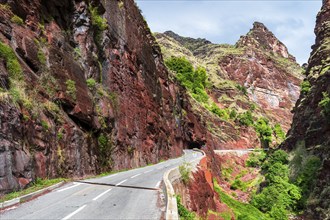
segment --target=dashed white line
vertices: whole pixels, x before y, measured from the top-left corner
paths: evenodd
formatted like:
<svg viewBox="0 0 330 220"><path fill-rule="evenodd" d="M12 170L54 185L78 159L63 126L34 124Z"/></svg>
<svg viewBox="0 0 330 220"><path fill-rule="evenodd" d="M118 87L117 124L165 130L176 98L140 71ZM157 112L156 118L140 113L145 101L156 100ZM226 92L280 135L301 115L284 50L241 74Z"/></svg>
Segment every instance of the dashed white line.
<svg viewBox="0 0 330 220"><path fill-rule="evenodd" d="M132 178L134 178L142 174L140 173L141 174L137 174L131 177Z"/></svg>
<svg viewBox="0 0 330 220"><path fill-rule="evenodd" d="M107 193L113 189L111 188L107 190L102 193L94 198L93 197L93 201L95 201Z"/></svg>
<svg viewBox="0 0 330 220"><path fill-rule="evenodd" d="M159 188L159 187L161 183L161 181L159 181L159 183L158 181L155 187L155 188Z"/></svg>
<svg viewBox="0 0 330 220"><path fill-rule="evenodd" d="M143 173L148 173L154 170L148 170L150 171L146 171Z"/></svg>
<svg viewBox="0 0 330 220"><path fill-rule="evenodd" d="M85 208L87 205L85 205L79 208L75 211L68 215L63 218L62 219L62 220L66 220L69 219L76 214Z"/></svg>
<svg viewBox="0 0 330 220"><path fill-rule="evenodd" d="M66 191L67 190L78 186L82 184L80 183L72 183L75 185L68 187L58 190L56 191L59 192Z"/></svg>
<svg viewBox="0 0 330 220"><path fill-rule="evenodd" d="M123 183L127 181L127 179L124 180L116 184L115 186L118 186Z"/></svg>

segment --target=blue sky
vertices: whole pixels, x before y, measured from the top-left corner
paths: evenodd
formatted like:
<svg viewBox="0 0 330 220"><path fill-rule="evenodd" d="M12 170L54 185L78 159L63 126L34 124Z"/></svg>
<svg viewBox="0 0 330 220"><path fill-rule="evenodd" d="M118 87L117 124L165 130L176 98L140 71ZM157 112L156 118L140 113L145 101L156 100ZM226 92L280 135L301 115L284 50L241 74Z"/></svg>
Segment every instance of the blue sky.
<svg viewBox="0 0 330 220"><path fill-rule="evenodd" d="M136 0L136 1L153 32L163 32L167 30L171 30L183 36L206 38L214 43L228 43L233 44L238 40L241 35L245 35L252 27L253 21L258 21L264 23L288 48L290 53L295 56L300 64L307 62L311 51L311 47L314 43L315 39L314 30L316 16L322 5L322 1L318 0L307 0L303 1L295 0L290 1L286 0L263 1L263 0L250 1L244 0L239 1L235 0L187 0L183 1L171 0Z"/></svg>

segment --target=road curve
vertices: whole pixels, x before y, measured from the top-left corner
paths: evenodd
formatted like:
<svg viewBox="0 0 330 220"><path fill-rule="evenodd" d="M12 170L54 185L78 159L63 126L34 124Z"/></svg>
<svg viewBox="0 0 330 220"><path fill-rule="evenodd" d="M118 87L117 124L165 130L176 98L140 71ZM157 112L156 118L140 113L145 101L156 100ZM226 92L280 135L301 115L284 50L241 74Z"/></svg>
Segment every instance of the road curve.
<svg viewBox="0 0 330 220"><path fill-rule="evenodd" d="M180 165L185 161L189 162L202 157L202 153L189 150L185 150L185 155L179 158L173 159L154 165L122 172L99 178L90 179L79 182L75 182L69 183L45 195L39 197L31 201L3 211L0 214L0 220L11 219L60 219L64 220L73 219L160 219L164 213L166 207L161 203L162 186L162 179L163 175L167 170Z"/></svg>

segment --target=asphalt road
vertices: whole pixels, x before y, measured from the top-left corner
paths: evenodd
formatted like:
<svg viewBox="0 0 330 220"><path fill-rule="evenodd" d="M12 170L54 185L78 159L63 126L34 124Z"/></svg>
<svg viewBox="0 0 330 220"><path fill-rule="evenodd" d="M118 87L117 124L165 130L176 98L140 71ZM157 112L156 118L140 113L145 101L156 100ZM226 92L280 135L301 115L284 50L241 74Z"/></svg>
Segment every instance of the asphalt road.
<svg viewBox="0 0 330 220"><path fill-rule="evenodd" d="M11 208L0 213L0 220L11 219L113 219L160 219L165 211L165 205L162 187L162 179L163 175L166 171L183 163L184 161L189 162L201 158L202 154L191 150L186 150L184 156L176 159L173 159L154 165L118 173L99 178L85 180L82 182L75 182L69 183L51 192L26 203Z"/></svg>

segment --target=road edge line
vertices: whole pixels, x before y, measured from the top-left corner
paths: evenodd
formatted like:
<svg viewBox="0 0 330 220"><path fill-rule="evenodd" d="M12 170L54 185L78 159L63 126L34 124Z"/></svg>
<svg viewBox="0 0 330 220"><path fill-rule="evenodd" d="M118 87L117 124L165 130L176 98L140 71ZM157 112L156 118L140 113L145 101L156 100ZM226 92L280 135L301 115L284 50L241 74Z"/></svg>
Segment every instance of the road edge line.
<svg viewBox="0 0 330 220"><path fill-rule="evenodd" d="M33 199L33 198L43 194L48 191L54 190L55 189L61 186L64 182L65 181L62 181L60 182L40 190L24 195L20 197L15 198L11 200L3 201L5 202L0 203L0 210L17 204L22 203L28 200Z"/></svg>

